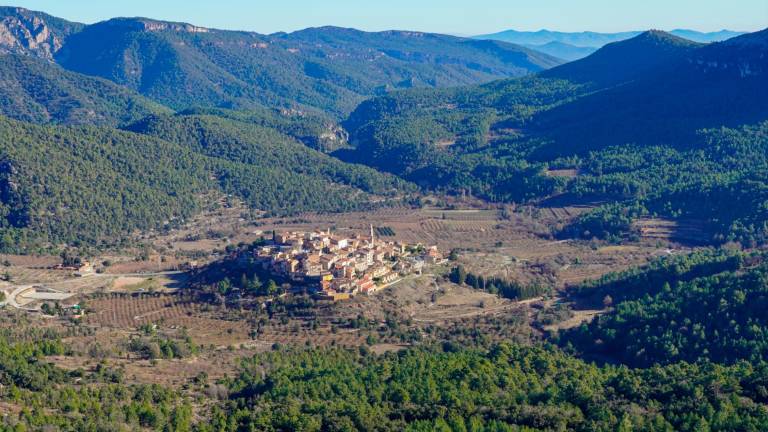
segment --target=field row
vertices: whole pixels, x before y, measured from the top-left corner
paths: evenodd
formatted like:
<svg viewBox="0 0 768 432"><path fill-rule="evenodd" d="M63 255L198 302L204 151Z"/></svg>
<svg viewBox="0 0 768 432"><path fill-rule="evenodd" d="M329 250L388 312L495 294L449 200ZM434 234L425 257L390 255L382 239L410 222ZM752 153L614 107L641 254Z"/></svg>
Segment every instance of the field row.
<svg viewBox="0 0 768 432"><path fill-rule="evenodd" d="M87 303L88 313L84 319L87 324L123 329L132 329L147 324L155 324L170 328L186 328L196 342L207 344L225 344L246 340L251 332L249 327L244 321L231 321L209 316L212 314L202 309L203 305L179 300L176 296L113 296L109 298L97 299L92 300Z"/></svg>

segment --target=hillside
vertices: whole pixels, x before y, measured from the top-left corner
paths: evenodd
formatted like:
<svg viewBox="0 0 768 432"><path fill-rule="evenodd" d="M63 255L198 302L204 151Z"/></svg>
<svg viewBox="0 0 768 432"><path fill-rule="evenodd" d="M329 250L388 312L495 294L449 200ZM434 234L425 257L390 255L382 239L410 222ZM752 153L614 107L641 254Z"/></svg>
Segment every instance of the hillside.
<svg viewBox="0 0 768 432"><path fill-rule="evenodd" d="M608 295L616 303L613 310L578 329L563 334L563 340L592 355L603 355L633 366L641 367L685 361L692 363L710 360L720 363L734 363L745 359L756 364L766 361L768 355L767 322L763 313L768 297L766 281L767 270L763 256L738 256L699 254L693 256L663 259L653 263L649 268L611 275L598 282L580 288L581 295Z"/></svg>
<svg viewBox="0 0 768 432"><path fill-rule="evenodd" d="M664 49L656 49L654 57L664 60L654 66L648 61L646 71L639 75L634 74L640 67L630 67L628 75L622 75L622 67L617 74L627 84L601 91L543 113L536 119L534 129L553 138L553 143L541 149L537 157L548 158L554 155L565 155L629 143L646 144L668 144L681 148L690 144L697 129L758 123L768 117L768 88L765 84L768 72L767 45L768 30L737 37L728 41L704 46L694 49L689 44L667 37ZM605 47L592 56L556 71L546 72L558 76L579 80L589 75L594 69L591 64L610 49L624 49L634 53L630 44L641 37ZM612 84L610 77L603 86Z"/></svg>
<svg viewBox="0 0 768 432"><path fill-rule="evenodd" d="M240 121L207 115L178 115L176 116L152 116L127 127L126 130L159 138L183 146L196 153L219 159L275 171L276 182L282 179L287 181L298 175L307 176L349 186L370 193L382 195L391 195L408 189L409 185L393 176L384 175L364 166L347 164L320 152L309 148L294 138L275 129L248 122ZM274 205L289 208L291 203L287 202ZM329 205L344 206L344 203L334 203Z"/></svg>
<svg viewBox="0 0 768 432"><path fill-rule="evenodd" d="M626 41L612 43L605 46L586 58L565 64L540 74L541 77L559 78L578 83L589 83L598 88L604 88L642 78L694 51L702 45L659 31L648 31Z"/></svg>
<svg viewBox="0 0 768 432"><path fill-rule="evenodd" d="M0 56L0 114L16 119L37 123L108 125L115 126L135 121L151 114L170 111L132 91L100 78L91 77L68 71L53 63L30 56L7 54Z"/></svg>
<svg viewBox="0 0 768 432"><path fill-rule="evenodd" d="M525 139L527 151L538 161L575 154L584 154L587 150L629 143L670 144L683 148L699 128L759 123L768 117L764 87L765 50L761 42L765 39L766 31L738 37L723 43L700 45L659 31L650 31L629 40L608 45L586 58L545 71L532 78L506 80L485 85L447 90L426 90L415 92L402 92L365 102L344 123L359 151L355 156L362 160L400 142L405 146L428 146L443 142L453 143L442 149L454 154L467 153L485 147L512 154L500 148ZM432 123L440 127L416 128L412 125ZM395 152L385 155L394 164ZM425 134L421 137L406 132ZM517 156L526 157L526 150Z"/></svg>
<svg viewBox="0 0 768 432"><path fill-rule="evenodd" d="M348 147L348 134L333 118L326 114L310 112L301 112L264 108L258 108L245 111L239 111L217 108L195 108L182 111L180 114L189 115L203 115L220 117L238 122L250 124L273 129L296 140L313 149L327 153L343 148Z"/></svg>
<svg viewBox="0 0 768 432"><path fill-rule="evenodd" d="M350 29L328 27L283 34L267 35L199 28L188 24L163 22L140 18L118 18L88 26L68 39L56 56L56 61L67 69L108 79L133 89L156 101L177 109L199 106L209 106L246 109L260 106L325 110L337 115L349 112L364 98L396 88L453 86L477 83L504 77L524 75L558 65L560 61L552 57L509 44L414 32L395 32L368 33Z"/></svg>
<svg viewBox="0 0 768 432"><path fill-rule="evenodd" d="M710 45L699 45L661 32L648 32L633 39L608 45L589 57L526 78L505 80L480 86L443 90L403 91L363 103L345 122L354 150L339 151L339 157L365 163L396 174L430 189L472 193L491 200L535 202L555 194L567 193L574 199L588 197L622 203L620 210L636 202L641 210L617 214L617 207L594 215L596 220L586 219L572 232L596 234L609 225L612 233L627 231L632 219L645 211L677 217L697 214L685 210L686 205L711 218L706 232L715 242L737 239L751 243L765 241L764 219L748 196L762 197L765 125L768 115L768 89L765 85L766 30ZM548 167L575 168L582 174L573 179L544 175ZM703 206L695 203L730 201L739 205Z"/></svg>
<svg viewBox="0 0 768 432"><path fill-rule="evenodd" d="M399 187L408 188L404 183L366 168L346 166L287 138L281 138L269 130L243 138L246 146L253 139L265 139L266 147L245 149L254 152L250 160L238 161L227 149L199 148L189 137L201 129L190 119L192 130L186 130L182 124L174 128L175 132L186 134L182 145L145 135L107 128L39 126L0 118L0 154L2 158L0 189L2 195L1 248L5 251L22 251L45 250L53 244L113 244L135 229L146 230L175 225L200 211L206 203L201 200L202 195L211 192L220 195L226 193L241 197L251 208L281 214L289 214L308 210L321 211L349 210L369 206L369 193L384 195L397 193ZM205 128L208 138L226 132L224 124L220 133L212 126ZM306 168L289 158L301 158L298 163L310 161L319 165ZM234 135L220 135L226 140Z"/></svg>

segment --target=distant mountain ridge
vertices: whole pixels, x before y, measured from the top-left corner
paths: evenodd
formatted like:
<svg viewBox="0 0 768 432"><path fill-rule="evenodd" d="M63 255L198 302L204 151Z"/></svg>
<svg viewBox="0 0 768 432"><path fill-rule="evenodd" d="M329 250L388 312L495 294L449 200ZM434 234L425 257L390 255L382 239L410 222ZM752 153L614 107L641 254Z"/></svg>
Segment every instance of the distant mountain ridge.
<svg viewBox="0 0 768 432"><path fill-rule="evenodd" d="M589 47L580 47L557 41L553 41L540 45L530 44L523 45L529 48L568 61L574 61L586 57L594 52L599 48Z"/></svg>
<svg viewBox="0 0 768 432"><path fill-rule="evenodd" d="M629 40L608 45L589 57L545 72L540 76L558 78L581 82L587 80L597 84L602 90L542 113L535 121L533 128L554 138L554 143L541 149L540 155L546 157L585 152L628 143L651 145L666 142L684 149L699 129L725 126L732 127L768 120L768 29L720 42L702 45L662 32L649 32ZM613 69L609 75L604 74L607 68Z"/></svg>
<svg viewBox="0 0 768 432"><path fill-rule="evenodd" d="M497 41L486 41L413 31L387 31L374 33L329 26L268 35L251 32L210 29L186 23L162 21L149 18L116 18L89 25L71 22L42 13L16 7L1 7L0 12L0 54L17 54L34 56L58 63L66 69L83 74L105 78L176 110L192 108L258 109L262 107L322 111L340 117L350 112L364 99L392 90L416 87L442 87L477 84L502 78L522 76L562 64L560 59L528 48Z"/></svg>
<svg viewBox="0 0 768 432"><path fill-rule="evenodd" d="M170 23L140 18L118 18L88 26L68 40L56 56L56 61L68 69L109 79L178 110L198 105L230 108L252 108L257 105L320 110L342 113L350 111L363 99L395 88L438 87L477 83L535 72L560 64L561 60L522 47L498 42L480 41L426 33L396 31L373 33L333 27L312 28L288 34L282 33L270 35L209 29L178 23Z"/></svg>
<svg viewBox="0 0 768 432"><path fill-rule="evenodd" d="M640 35L643 31L634 31L611 33L589 32L564 32L544 30L536 31L522 31L509 30L496 33L476 36L475 39L498 40L521 45L568 60L575 60L585 57L600 48L610 43L626 40ZM714 32L702 32L686 29L675 29L667 33L696 42L707 43L722 41L745 34L745 32L722 30Z"/></svg>

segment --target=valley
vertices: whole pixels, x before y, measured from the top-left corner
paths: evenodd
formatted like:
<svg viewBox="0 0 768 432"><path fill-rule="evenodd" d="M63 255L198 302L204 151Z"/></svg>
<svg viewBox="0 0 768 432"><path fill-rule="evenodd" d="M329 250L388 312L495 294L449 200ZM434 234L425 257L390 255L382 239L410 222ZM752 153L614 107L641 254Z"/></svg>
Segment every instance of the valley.
<svg viewBox="0 0 768 432"><path fill-rule="evenodd" d="M87 257L96 269L78 277L72 271L52 269L62 258L55 256L0 256L5 265L5 311L21 314L20 320L67 334L85 332L62 339L75 350L71 355L51 359L56 365L72 371L105 363L122 370L133 383L163 382L177 387L203 372L213 379L235 371L237 358L271 350L276 346L351 347L367 346L375 352L404 349L415 343L462 333L467 326L481 332L486 341L538 339L541 324L536 324L542 311L568 301L566 288L603 275L642 265L661 256L689 253L693 248L654 238L617 246L577 240L555 240L551 228L576 216L577 211L553 211L549 208L522 208L494 207L480 201L453 202L446 208L428 206L421 208L396 207L374 211L327 214L300 214L289 218L263 217L249 220L244 203L222 200L223 205L197 216L185 226L163 233L143 233L136 238L143 248ZM270 312L269 318L246 297L217 304L196 295L200 270L227 257L234 246L255 242L271 233L308 232L332 228L334 233L364 234L371 225L385 241L432 245L455 256L448 263L427 269L423 275L410 275L371 295L358 294L350 300L318 302L300 294L286 294L279 299L284 312ZM549 287L547 295L519 302L448 281L447 273L458 264L470 272ZM167 339L190 339L198 348L180 358L146 360L142 354L129 351L128 341L144 334L146 326L152 326ZM566 327L576 326L579 313L563 322ZM361 327L355 323L362 319L367 323ZM169 367L176 371L170 378Z"/></svg>
<svg viewBox="0 0 768 432"><path fill-rule="evenodd" d="M0 6L0 432L149 431L179 432L304 431L512 432L521 431L768 431L768 30L699 32L694 30L601 32L507 31L472 38L411 30L366 30L326 25L270 34L148 18L111 15L81 23L18 7ZM213 15L233 14L226 6L202 3L167 9L180 19L199 6ZM241 7L239 13L268 13L272 8ZM126 4L150 13L162 5ZM423 21L450 10L441 3ZM308 10L291 10L291 17L316 14ZM593 11L592 24L608 21Z"/></svg>

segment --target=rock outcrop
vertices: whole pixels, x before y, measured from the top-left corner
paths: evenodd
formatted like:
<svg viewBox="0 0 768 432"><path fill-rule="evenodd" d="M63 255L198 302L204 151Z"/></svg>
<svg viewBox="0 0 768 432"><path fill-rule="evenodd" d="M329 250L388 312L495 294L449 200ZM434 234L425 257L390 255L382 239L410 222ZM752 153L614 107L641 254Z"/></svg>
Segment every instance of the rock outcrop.
<svg viewBox="0 0 768 432"><path fill-rule="evenodd" d="M67 36L81 27L81 24L69 23L60 19L48 16L44 14L17 7L5 7L0 9L0 55L9 53L29 55L52 60L54 55L62 46Z"/></svg>

